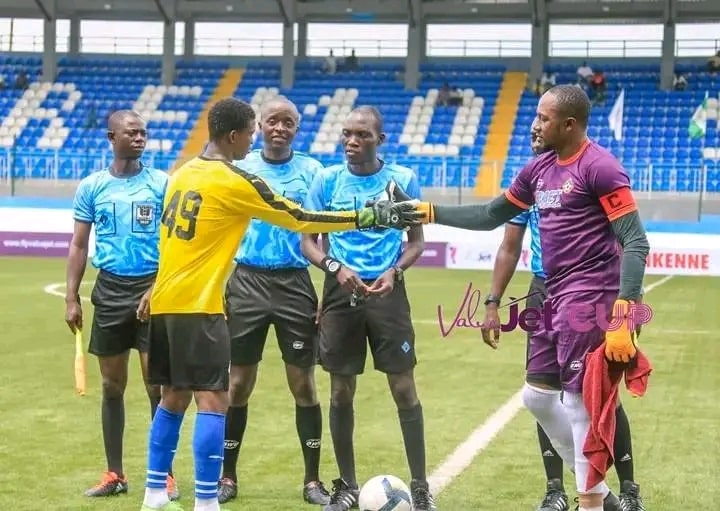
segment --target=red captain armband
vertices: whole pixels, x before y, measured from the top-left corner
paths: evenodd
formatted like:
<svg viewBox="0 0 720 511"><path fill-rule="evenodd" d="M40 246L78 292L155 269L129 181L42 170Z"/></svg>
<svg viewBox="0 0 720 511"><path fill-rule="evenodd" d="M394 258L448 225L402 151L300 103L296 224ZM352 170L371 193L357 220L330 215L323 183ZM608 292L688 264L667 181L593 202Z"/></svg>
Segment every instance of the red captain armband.
<svg viewBox="0 0 720 511"><path fill-rule="evenodd" d="M600 202L603 209L609 220L612 221L638 209L630 187L623 187L612 192L600 198Z"/></svg>
<svg viewBox="0 0 720 511"><path fill-rule="evenodd" d="M507 189L504 193L504 194L507 200L514 204L516 206L521 208L525 210L530 209L530 205L526 204L517 198L508 190Z"/></svg>

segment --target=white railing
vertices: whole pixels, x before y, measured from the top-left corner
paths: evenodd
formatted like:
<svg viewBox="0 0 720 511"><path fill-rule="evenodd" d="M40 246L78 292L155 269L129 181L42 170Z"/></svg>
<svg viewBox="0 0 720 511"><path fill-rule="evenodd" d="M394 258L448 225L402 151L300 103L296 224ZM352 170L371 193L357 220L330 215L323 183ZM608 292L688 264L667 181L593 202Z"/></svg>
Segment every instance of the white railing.
<svg viewBox="0 0 720 511"><path fill-rule="evenodd" d="M106 150L88 151L43 151L23 149L0 148L0 180L6 183L13 180L52 180L63 181L80 179L89 173L108 166L112 160L112 153ZM423 188L431 188L445 196L462 198L474 195L474 190L479 172L488 177L482 181L490 184L486 192L489 197L500 193L506 166L506 161L485 161L480 165L476 159L456 158L434 158L430 159L405 157L395 158L388 156L385 161L416 167ZM644 165L626 161L634 190L647 198L668 193L689 194L717 194L720 190L720 161L708 165L678 164L669 163ZM142 159L146 164L162 169L172 169L177 160L168 153L147 151ZM512 158L511 162L519 170L526 160Z"/></svg>
<svg viewBox="0 0 720 511"><path fill-rule="evenodd" d="M567 41L550 41L548 52L550 57L599 58L660 57L662 52L662 40L578 40ZM427 41L426 54L430 57L531 57L531 40L483 40L479 39L457 40L432 39ZM332 48L336 56L347 55L354 49L359 57L404 57L407 53L407 39L312 39L307 42L308 55L312 57L325 57ZM281 38L201 37L194 40L194 54L208 56L282 56L283 42ZM97 36L82 36L80 42L81 53L106 54L128 54L161 55L163 50L163 42L161 37ZM720 50L720 38L714 39L680 39L675 41L675 57L707 57ZM0 52L42 52L44 48L42 35L0 34ZM69 45L69 36L58 35L56 46L58 51L67 52ZM175 37L175 55L182 55L184 50L183 37Z"/></svg>

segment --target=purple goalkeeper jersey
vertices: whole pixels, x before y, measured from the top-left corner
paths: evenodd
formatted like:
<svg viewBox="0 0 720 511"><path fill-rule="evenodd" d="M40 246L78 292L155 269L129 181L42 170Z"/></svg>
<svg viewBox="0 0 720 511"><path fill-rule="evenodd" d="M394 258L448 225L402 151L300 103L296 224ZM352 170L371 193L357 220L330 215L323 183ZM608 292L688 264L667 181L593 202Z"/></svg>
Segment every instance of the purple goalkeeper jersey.
<svg viewBox="0 0 720 511"><path fill-rule="evenodd" d="M586 291L619 292L621 249L610 224L612 220L636 209L632 196L629 179L621 164L612 154L592 141L587 141L575 155L564 161L559 161L555 152L548 152L535 159L524 167L506 192L506 196L515 204L527 207L535 204L539 212L539 230L542 249L542 263L547 276L546 282L549 296L556 297L570 293Z"/></svg>

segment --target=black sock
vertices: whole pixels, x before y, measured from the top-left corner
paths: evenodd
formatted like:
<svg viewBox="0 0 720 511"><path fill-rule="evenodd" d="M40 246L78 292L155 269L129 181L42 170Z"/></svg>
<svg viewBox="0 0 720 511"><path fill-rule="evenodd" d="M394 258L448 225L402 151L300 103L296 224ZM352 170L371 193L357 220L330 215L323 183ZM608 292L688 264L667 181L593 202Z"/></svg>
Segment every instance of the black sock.
<svg viewBox="0 0 720 511"><path fill-rule="evenodd" d="M632 444L629 420L621 404L616 410L616 428L614 444L615 466L621 486L623 481L634 481L634 465L632 455Z"/></svg>
<svg viewBox="0 0 720 511"><path fill-rule="evenodd" d="M156 395L152 394L153 395L149 395L150 404L151 418L151 422L154 418L161 399L161 394ZM173 476L172 466L167 473L171 476Z"/></svg>
<svg viewBox="0 0 720 511"><path fill-rule="evenodd" d="M107 462L108 470L115 473L120 477L124 477L122 460L123 458L123 440L125 421L125 413L123 396L117 397L111 397L103 396L102 401L102 410L101 415L105 450Z"/></svg>
<svg viewBox="0 0 720 511"><path fill-rule="evenodd" d="M333 444L336 459L341 478L352 487L357 487L355 467L353 437L354 431L354 412L353 405L336 406L331 405L329 417L330 428Z"/></svg>
<svg viewBox="0 0 720 511"><path fill-rule="evenodd" d="M405 449L412 480L426 481L426 463L424 433L424 424L422 407L419 403L413 407L408 409L398 409L398 413L405 446Z"/></svg>
<svg viewBox="0 0 720 511"><path fill-rule="evenodd" d="M563 461L553 446L550 440L542 427L537 422L537 430L539 443L547 480L559 479L562 484L563 481Z"/></svg>
<svg viewBox="0 0 720 511"><path fill-rule="evenodd" d="M154 417L158 407L161 400L161 396L159 395L149 395L150 405L151 417L151 421Z"/></svg>
<svg viewBox="0 0 720 511"><path fill-rule="evenodd" d="M247 424L248 410L248 405L240 407L230 407L226 416L224 454L223 469L223 478L229 478L237 483L237 462L240 449Z"/></svg>
<svg viewBox="0 0 720 511"><path fill-rule="evenodd" d="M320 405L318 404L313 406L307 407L296 406L296 427L302 450L305 468L305 478L304 485L314 481L319 481L319 469L321 446L322 424L322 414Z"/></svg>

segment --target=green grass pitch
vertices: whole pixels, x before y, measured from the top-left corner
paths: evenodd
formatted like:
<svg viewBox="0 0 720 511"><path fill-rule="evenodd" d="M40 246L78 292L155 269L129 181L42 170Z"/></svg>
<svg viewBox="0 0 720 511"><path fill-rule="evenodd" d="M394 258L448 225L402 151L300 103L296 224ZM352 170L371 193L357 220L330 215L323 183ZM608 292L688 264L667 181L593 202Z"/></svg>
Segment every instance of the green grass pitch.
<svg viewBox="0 0 720 511"><path fill-rule="evenodd" d="M46 285L64 281L64 260L6 258L0 260L3 315L0 354L2 360L0 410L0 509L16 511L138 510L143 496L149 409L141 382L137 356L133 356L126 406L125 464L130 483L130 495L92 501L82 496L82 490L95 483L104 468L99 412L100 390L96 359L88 355L88 394L82 398L73 393L73 338L64 323L63 298L45 292ZM720 278L674 277L646 296L656 315L642 333L641 346L655 367L647 396L636 400L622 393L632 425L636 475L649 510L703 509L720 499L716 478L720 465L720 339L716 327ZM462 441L519 390L523 381L525 341L522 333L504 334L499 351L492 351L482 343L479 330L457 329L442 339L437 320L437 305L442 305L449 322L469 282L487 291L489 272L413 269L406 273L415 318L419 363L416 373L426 424L428 470L431 474ZM240 498L226 507L232 511L269 511L314 509L301 501L302 459L294 422L294 406L287 388L276 343L269 341L256 390L250 402L249 423L239 462ZM441 511L532 511L544 490L544 476L532 418L522 409L456 479L436 498ZM373 370L369 359L366 372L359 380L356 402L356 456L360 481L385 472L409 479L397 415L383 376ZM175 466L186 509L193 509L193 474L191 442L195 410L192 406L185 420ZM316 372L324 420L321 476L329 486L336 473L327 423L328 376L320 369ZM529 273L517 273L510 290L521 297L527 288ZM88 296L94 276L89 269L83 292ZM612 468L607 479L617 491L618 482ZM85 302L85 323L90 324L92 308ZM648 275L646 285L661 278ZM574 487L568 472L565 487Z"/></svg>

